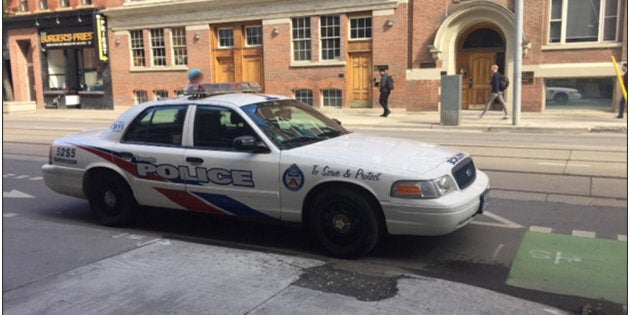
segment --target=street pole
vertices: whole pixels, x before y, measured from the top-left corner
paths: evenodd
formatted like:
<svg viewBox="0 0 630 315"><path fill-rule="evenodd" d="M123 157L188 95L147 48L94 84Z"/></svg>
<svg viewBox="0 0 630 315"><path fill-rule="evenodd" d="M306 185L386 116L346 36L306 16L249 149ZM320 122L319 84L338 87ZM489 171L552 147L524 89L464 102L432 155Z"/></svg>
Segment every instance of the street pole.
<svg viewBox="0 0 630 315"><path fill-rule="evenodd" d="M513 96L513 120L512 125L517 126L520 120L521 104L521 88L522 50L523 30L524 0L515 0L516 25L515 32L514 50L515 55L514 59Z"/></svg>

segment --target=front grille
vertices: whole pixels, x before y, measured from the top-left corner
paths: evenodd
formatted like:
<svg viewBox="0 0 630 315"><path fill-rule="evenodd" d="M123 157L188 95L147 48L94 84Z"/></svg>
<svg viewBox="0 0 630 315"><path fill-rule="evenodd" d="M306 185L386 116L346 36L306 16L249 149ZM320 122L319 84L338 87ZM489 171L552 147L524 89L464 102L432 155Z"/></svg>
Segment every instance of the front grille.
<svg viewBox="0 0 630 315"><path fill-rule="evenodd" d="M455 166L452 171L452 174L456 181L460 189L464 189L474 182L476 178L476 169L474 165L473 161L469 156Z"/></svg>

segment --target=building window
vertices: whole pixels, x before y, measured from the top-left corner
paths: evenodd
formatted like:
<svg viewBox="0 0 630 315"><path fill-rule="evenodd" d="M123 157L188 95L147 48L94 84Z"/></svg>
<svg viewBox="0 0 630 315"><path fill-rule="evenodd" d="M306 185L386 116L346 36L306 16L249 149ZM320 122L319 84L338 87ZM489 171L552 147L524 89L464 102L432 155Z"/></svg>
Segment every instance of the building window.
<svg viewBox="0 0 630 315"><path fill-rule="evenodd" d="M63 7L70 7L70 1L68 0L60 0L60 6Z"/></svg>
<svg viewBox="0 0 630 315"><path fill-rule="evenodd" d="M92 0L82 0L82 4L85 5L92 5Z"/></svg>
<svg viewBox="0 0 630 315"><path fill-rule="evenodd" d="M339 16L335 15L336 16L324 16L320 17L321 45L321 56L322 60L340 60L340 20Z"/></svg>
<svg viewBox="0 0 630 315"><path fill-rule="evenodd" d="M313 91L308 89L299 89L295 91L295 99L299 101L310 106L313 106Z"/></svg>
<svg viewBox="0 0 630 315"><path fill-rule="evenodd" d="M179 28L174 28L171 30L172 38L172 54L174 58L174 65L187 65L187 57L186 36L186 32L184 26Z"/></svg>
<svg viewBox="0 0 630 315"><path fill-rule="evenodd" d="M166 52L164 36L164 29L150 29L151 38L151 42L152 60L154 66L166 66Z"/></svg>
<svg viewBox="0 0 630 315"><path fill-rule="evenodd" d="M166 90L154 90L154 95L156 100L158 100L168 98L168 91Z"/></svg>
<svg viewBox="0 0 630 315"><path fill-rule="evenodd" d="M234 47L234 42L233 29L231 28L223 28L218 30L218 34L219 48L230 48Z"/></svg>
<svg viewBox="0 0 630 315"><path fill-rule="evenodd" d="M293 61L311 61L311 22L310 17L303 17L301 18L292 18L292 29L293 57Z"/></svg>
<svg viewBox="0 0 630 315"><path fill-rule="evenodd" d="M42 10L47 10L48 8L48 1L46 0L40 0L39 3L39 8Z"/></svg>
<svg viewBox="0 0 630 315"><path fill-rule="evenodd" d="M600 42L605 41L617 41L618 37L618 24L621 1L617 0L552 0L551 7L549 38L550 43Z"/></svg>
<svg viewBox="0 0 630 315"><path fill-rule="evenodd" d="M22 12L29 12L28 1L26 0L20 0L19 3L19 11Z"/></svg>
<svg viewBox="0 0 630 315"><path fill-rule="evenodd" d="M135 105L140 104L148 101L148 94L146 90L134 90Z"/></svg>
<svg viewBox="0 0 630 315"><path fill-rule="evenodd" d="M245 27L246 39L246 45L251 47L252 46L261 46L262 44L262 30L261 26L247 26L249 27Z"/></svg>
<svg viewBox="0 0 630 315"><path fill-rule="evenodd" d="M337 107L341 107L342 105L342 91L339 89L326 89L324 90L323 91L323 105L326 106Z"/></svg>
<svg viewBox="0 0 630 315"><path fill-rule="evenodd" d="M143 30L130 30L131 45L133 64L134 67L142 67L146 66L145 60L145 56L143 38Z"/></svg>
<svg viewBox="0 0 630 315"><path fill-rule="evenodd" d="M372 17L361 17L359 18L350 18L350 39L372 39Z"/></svg>

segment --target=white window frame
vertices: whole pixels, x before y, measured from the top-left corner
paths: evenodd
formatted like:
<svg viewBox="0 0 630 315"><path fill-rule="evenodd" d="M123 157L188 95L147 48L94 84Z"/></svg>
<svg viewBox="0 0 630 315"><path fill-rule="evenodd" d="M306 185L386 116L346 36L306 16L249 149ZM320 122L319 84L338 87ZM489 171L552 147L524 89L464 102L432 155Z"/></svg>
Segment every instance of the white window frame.
<svg viewBox="0 0 630 315"><path fill-rule="evenodd" d="M552 19L553 0L549 2L549 18L547 40L548 45L570 45L590 43L613 42L619 41L620 33L619 23L621 15L621 9L623 0L617 0L617 14L615 20L615 38L611 39L605 40L605 29L606 19L612 16L606 16L606 0L600 0L600 6L598 14L598 24L597 41L584 41L568 42L566 41L568 16L568 5L570 0L557 0L562 2L561 7L561 19ZM561 23L560 38L560 42L552 42L551 35L552 23Z"/></svg>
<svg viewBox="0 0 630 315"><path fill-rule="evenodd" d="M134 101L135 105L137 105L148 101L148 92L145 90L135 90L133 91L134 95Z"/></svg>
<svg viewBox="0 0 630 315"><path fill-rule="evenodd" d="M60 0L60 7L65 8L70 7L70 0Z"/></svg>
<svg viewBox="0 0 630 315"><path fill-rule="evenodd" d="M188 63L187 49L186 32L185 27L175 27L171 29L171 48L172 64L175 66L186 66Z"/></svg>
<svg viewBox="0 0 630 315"><path fill-rule="evenodd" d="M321 15L320 18L320 23L319 27L320 35L320 61L336 61L341 60L341 31L342 33L341 24L341 15ZM325 36L322 31L323 28L334 28L338 28L339 35ZM328 48L324 48L324 41L334 40L338 41L338 47ZM336 17L339 23L330 25L324 25L324 19L329 17ZM328 56L323 52L327 51L331 51L336 52L338 49L339 53L332 58L325 58Z"/></svg>
<svg viewBox="0 0 630 315"><path fill-rule="evenodd" d="M146 67L146 56L144 48L145 48L144 43L144 34L143 30L130 30L129 35L131 55L131 63L132 67ZM141 60L142 65L136 65L136 59ZM134 34L139 34L139 37L134 37ZM137 57L135 53L137 51L140 53ZM134 43L138 44L138 46L134 46Z"/></svg>
<svg viewBox="0 0 630 315"><path fill-rule="evenodd" d="M334 88L330 88L322 90L322 105L325 107L342 108L343 106L343 93L342 89ZM332 100L338 100L339 101L339 105L331 105L326 102ZM331 100L331 95L328 95L328 100L327 98L327 94L331 92L333 92L331 91L338 92L338 98L336 94Z"/></svg>
<svg viewBox="0 0 630 315"><path fill-rule="evenodd" d="M291 19L291 60L295 62L311 62L313 57L312 48L312 23L310 15L305 17L295 17ZM297 38L292 35L297 31L298 34L306 34L307 29L310 36L306 37L306 36ZM301 49L297 47L296 43L304 43L305 47ZM309 58L301 59L295 59L296 53L299 57L303 55ZM297 21L304 21L306 23L297 23L300 25L295 25ZM307 21L308 21L308 26L305 26Z"/></svg>
<svg viewBox="0 0 630 315"><path fill-rule="evenodd" d="M348 36L349 40L354 41L370 40L372 39L373 31L373 23L372 16L357 16L355 17L350 17L348 20ZM353 38L352 35L353 28L352 27L352 21L355 20L359 20L361 19L370 20L370 27L364 27L362 28L366 33L369 28L370 31L370 36L358 37ZM359 28L357 28L357 33L359 32Z"/></svg>
<svg viewBox="0 0 630 315"><path fill-rule="evenodd" d="M294 91L294 95L295 99L303 103L312 107L314 106L314 100L313 96L314 94L312 89L308 89L304 88L302 89L297 89ZM298 93L303 93L305 92L311 95L309 95L305 97L302 95L298 95ZM301 101L305 98L311 99L310 100L310 104L307 102L305 102Z"/></svg>
<svg viewBox="0 0 630 315"><path fill-rule="evenodd" d="M217 47L219 48L223 48L227 49L230 48L234 48L234 31L232 27L227 27L225 28L218 28L217 31ZM230 46L224 46L222 43L222 31L227 31L228 29L231 33L231 39L232 45Z"/></svg>
<svg viewBox="0 0 630 315"><path fill-rule="evenodd" d="M48 1L46 0L39 0L39 9L42 10L48 10Z"/></svg>
<svg viewBox="0 0 630 315"><path fill-rule="evenodd" d="M154 28L150 30L150 40L151 62L152 66L162 67L167 66L166 53L166 45L165 34L164 29L160 28Z"/></svg>
<svg viewBox="0 0 630 315"><path fill-rule="evenodd" d="M263 37L262 34L262 26L258 25L253 25L251 26L246 26L245 29L245 41L246 47L257 47L262 46ZM251 44L249 43L250 35L248 31L248 30L252 29L258 29L258 33L254 35L258 36L259 38L259 42L261 43L255 44Z"/></svg>

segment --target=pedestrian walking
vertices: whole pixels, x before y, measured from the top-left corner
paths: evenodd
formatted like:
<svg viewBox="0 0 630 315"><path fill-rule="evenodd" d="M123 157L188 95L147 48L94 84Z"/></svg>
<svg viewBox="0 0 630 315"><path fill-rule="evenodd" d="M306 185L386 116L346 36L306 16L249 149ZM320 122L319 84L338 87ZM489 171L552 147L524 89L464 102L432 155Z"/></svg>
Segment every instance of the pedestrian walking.
<svg viewBox="0 0 630 315"><path fill-rule="evenodd" d="M507 105L504 100L503 96L504 94L504 90L507 86L507 81L504 81L503 75L498 72L499 66L495 64L491 66L490 70L492 73L492 78L490 83L491 87L491 93L483 111L479 116L480 120L485 114L491 105L497 100L500 102L503 107L504 115L503 119L509 119L509 117L507 109Z"/></svg>
<svg viewBox="0 0 630 315"><path fill-rule="evenodd" d="M198 92L200 88L203 89L200 85L200 83L202 83L203 78L203 74L201 70L197 68L193 68L195 69L191 69L188 73L189 84L188 85L184 90L185 94L190 94L194 92Z"/></svg>
<svg viewBox="0 0 630 315"><path fill-rule="evenodd" d="M379 103L383 108L384 111L381 117L387 117L391 112L389 109L388 100L389 96L394 88L393 78L389 75L385 69L380 69L379 72L381 79L379 86L380 88L380 92Z"/></svg>
<svg viewBox="0 0 630 315"><path fill-rule="evenodd" d="M622 77L622 79L623 85L627 92L628 86L628 80L627 63L622 64L622 70L624 73ZM625 106L627 102L624 96L622 94L621 99L619 105L619 113L617 117L617 118L622 119L624 114Z"/></svg>

